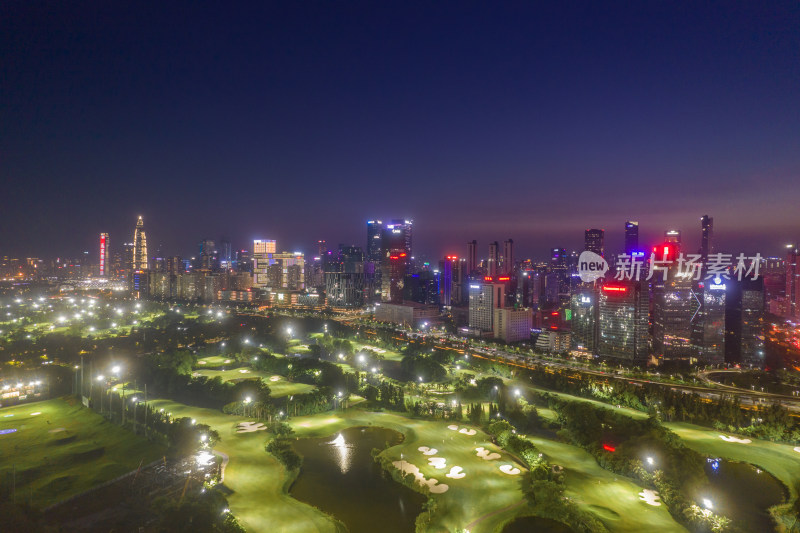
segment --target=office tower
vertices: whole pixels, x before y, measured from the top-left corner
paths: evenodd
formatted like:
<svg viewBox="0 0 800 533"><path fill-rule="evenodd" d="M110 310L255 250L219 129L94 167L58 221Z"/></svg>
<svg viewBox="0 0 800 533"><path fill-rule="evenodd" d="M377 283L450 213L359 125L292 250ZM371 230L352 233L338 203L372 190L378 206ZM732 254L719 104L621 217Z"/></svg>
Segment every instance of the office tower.
<svg viewBox="0 0 800 533"><path fill-rule="evenodd" d="M592 252L601 256L604 256L604 230L600 229L585 229L585 237L584 250Z"/></svg>
<svg viewBox="0 0 800 533"><path fill-rule="evenodd" d="M512 343L531 339L532 317L532 311L528 308L494 308L493 329L494 337L508 343Z"/></svg>
<svg viewBox="0 0 800 533"><path fill-rule="evenodd" d="M215 241L206 239L202 241L198 244L198 257L196 267L197 269L208 270L213 270L215 267L217 250L216 252Z"/></svg>
<svg viewBox="0 0 800 533"><path fill-rule="evenodd" d="M800 317L800 268L798 268L798 256L800 256L800 246L796 244L787 246L787 256L785 268L786 270L786 287L785 291L786 295L787 315L791 318L796 318Z"/></svg>
<svg viewBox="0 0 800 533"><path fill-rule="evenodd" d="M598 309L597 300L598 296L594 284L581 283L572 293L570 302L571 344L572 348L590 355L595 353L597 345L597 315Z"/></svg>
<svg viewBox="0 0 800 533"><path fill-rule="evenodd" d="M318 240L317 246L318 248L317 257L321 258L326 254L327 250L327 244L325 240Z"/></svg>
<svg viewBox="0 0 800 533"><path fill-rule="evenodd" d="M454 270L456 270L458 263L458 256L448 255L444 260L440 261L439 271L440 279L440 303L442 306L449 307L453 304L455 283L454 278Z"/></svg>
<svg viewBox="0 0 800 533"><path fill-rule="evenodd" d="M713 218L705 214L701 219L701 228L702 230L700 256L701 255L703 264L706 264L709 254L714 253L713 240Z"/></svg>
<svg viewBox="0 0 800 533"><path fill-rule="evenodd" d="M304 271L305 267L305 261L304 254L300 252L288 253L290 252L274 253L270 261L270 266L278 266L279 276L277 286L271 285L275 289L300 290L304 289L305 277Z"/></svg>
<svg viewBox="0 0 800 533"><path fill-rule="evenodd" d="M389 251L394 250L403 250L406 254L406 263L410 264L412 254L413 256L412 243L412 233L413 223L411 220L399 219L393 219L383 228L381 243L381 252L384 258Z"/></svg>
<svg viewBox="0 0 800 533"><path fill-rule="evenodd" d="M384 226L382 221L378 220L369 220L367 223L367 236L366 259L368 261L376 263L380 263L383 259L382 241Z"/></svg>
<svg viewBox="0 0 800 533"><path fill-rule="evenodd" d="M148 266L147 244L145 231L142 216L139 216L136 225L134 233L132 256L132 267L134 271L147 270Z"/></svg>
<svg viewBox="0 0 800 533"><path fill-rule="evenodd" d="M382 275L383 291L382 298L386 301L393 303L402 303L403 299L403 295L404 279L406 274L407 254L403 247L398 249L391 249L384 264L387 267Z"/></svg>
<svg viewBox="0 0 800 533"><path fill-rule="evenodd" d="M351 246L340 246L337 254L331 254L323 263L325 271L325 286L327 302L331 307L340 307L353 308L363 306L366 302L368 287L368 277L364 270L365 255L361 247Z"/></svg>
<svg viewBox="0 0 800 533"><path fill-rule="evenodd" d="M414 274L407 274L404 279L403 292L403 301L438 306L440 303L440 272L426 269Z"/></svg>
<svg viewBox="0 0 800 533"><path fill-rule="evenodd" d="M624 253L630 255L639 250L639 225L638 221L626 221L625 226L625 246Z"/></svg>
<svg viewBox="0 0 800 533"><path fill-rule="evenodd" d="M631 281L604 285L600 289L598 299L598 338L597 353L602 356L618 358L630 361L641 362L647 360L649 353L648 344L648 319L649 301L647 285L640 282Z"/></svg>
<svg viewBox="0 0 800 533"><path fill-rule="evenodd" d="M697 295L702 298L702 308L695 318L694 327L696 332L693 341L696 347L698 359L707 364L718 364L725 361L725 330L727 281L718 278L707 280L699 284Z"/></svg>
<svg viewBox="0 0 800 533"><path fill-rule="evenodd" d="M764 342L765 280L761 278L754 280L746 277L739 282L736 278L724 281L727 286L726 294L725 327L725 362L731 364L741 364L762 367L764 363Z"/></svg>
<svg viewBox="0 0 800 533"><path fill-rule="evenodd" d="M486 283L471 283L469 287L469 327L484 332L493 332L494 328L494 309L502 308L506 305L504 301L505 289L504 284Z"/></svg>
<svg viewBox="0 0 800 533"><path fill-rule="evenodd" d="M665 243L673 247L675 252L676 256L680 254L681 250L681 232L678 230L666 230L665 233Z"/></svg>
<svg viewBox="0 0 800 533"><path fill-rule="evenodd" d="M381 296L383 300L398 303L402 302L402 292L404 276L411 270L412 240L412 220L396 219L385 224L381 237L381 252L382 258L380 264L379 275L381 290Z"/></svg>
<svg viewBox="0 0 800 533"><path fill-rule="evenodd" d="M477 240L472 240L467 243L468 247L467 262L467 275L472 276L477 268Z"/></svg>
<svg viewBox="0 0 800 533"><path fill-rule="evenodd" d="M108 233L101 233L100 236L99 259L99 276L104 277L108 276L108 272L109 258L108 260L109 242Z"/></svg>
<svg viewBox="0 0 800 533"><path fill-rule="evenodd" d="M786 259L777 257L769 257L764 259L760 271L763 280L765 297L766 303L786 296Z"/></svg>
<svg viewBox="0 0 800 533"><path fill-rule="evenodd" d="M514 240L509 238L508 240L504 241L503 259L502 266L502 274L509 276L514 276L514 263L515 259L514 254Z"/></svg>
<svg viewBox="0 0 800 533"><path fill-rule="evenodd" d="M253 271L253 288L263 289L270 286L269 271L269 267L271 263L272 257L276 252L276 240L265 240L260 239L254 240L253 247L252 261Z"/></svg>
<svg viewBox="0 0 800 533"><path fill-rule="evenodd" d="M235 268L237 272L246 272L253 273L253 265L252 254L249 250L243 249L236 252L236 261Z"/></svg>
<svg viewBox="0 0 800 533"><path fill-rule="evenodd" d="M218 249L217 258L220 267L226 270L230 270L232 267L232 260L233 260L231 243L227 239L223 238L220 241L220 245Z"/></svg>
<svg viewBox="0 0 800 533"><path fill-rule="evenodd" d="M493 277L498 274L498 263L499 259L498 254L499 243L495 241L489 244L488 268L487 271L488 276Z"/></svg>
<svg viewBox="0 0 800 533"><path fill-rule="evenodd" d="M570 288L569 277L569 257L565 249L561 248L554 248L551 250L550 273L555 274L556 288L549 278L545 281L546 287L547 301L551 303L551 297L554 290L556 297L556 304L562 301L568 301Z"/></svg>
<svg viewBox="0 0 800 533"><path fill-rule="evenodd" d="M674 267L670 267L665 282L660 272L655 275L652 282L653 300L653 346L656 357L667 359L688 359L697 356L696 344L693 340L695 336L695 325L700 324L699 317L703 306L702 291L698 291L694 280L686 276L678 276Z"/></svg>

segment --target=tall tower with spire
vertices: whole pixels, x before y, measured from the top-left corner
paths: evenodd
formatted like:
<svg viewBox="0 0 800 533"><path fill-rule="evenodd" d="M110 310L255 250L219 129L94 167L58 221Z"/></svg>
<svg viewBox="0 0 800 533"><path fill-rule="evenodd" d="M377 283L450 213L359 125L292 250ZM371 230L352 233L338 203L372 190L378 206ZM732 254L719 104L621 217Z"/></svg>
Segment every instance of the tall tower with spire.
<svg viewBox="0 0 800 533"><path fill-rule="evenodd" d="M137 221L134 233L133 245L133 267L134 271L143 270L148 270L148 261L146 235L142 217L140 214Z"/></svg>

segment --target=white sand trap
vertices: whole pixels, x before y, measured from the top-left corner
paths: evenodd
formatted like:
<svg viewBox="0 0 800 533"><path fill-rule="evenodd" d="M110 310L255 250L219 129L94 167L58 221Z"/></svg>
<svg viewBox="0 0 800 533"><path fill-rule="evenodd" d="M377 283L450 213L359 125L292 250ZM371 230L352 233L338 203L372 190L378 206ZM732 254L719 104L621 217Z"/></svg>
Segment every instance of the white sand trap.
<svg viewBox="0 0 800 533"><path fill-rule="evenodd" d="M238 424L236 433L246 433L260 431L265 431L267 428L263 423L259 422L242 422Z"/></svg>
<svg viewBox="0 0 800 533"><path fill-rule="evenodd" d="M299 426L304 427L309 427L312 425L308 422L303 422L299 424Z"/></svg>
<svg viewBox="0 0 800 533"><path fill-rule="evenodd" d="M404 475L411 474L415 476L417 482L420 486L427 485L431 493L440 494L446 492L449 488L449 486L445 484L438 484L438 480L434 478L426 480L424 476L415 465L406 461L395 461L391 464L403 472Z"/></svg>
<svg viewBox="0 0 800 533"><path fill-rule="evenodd" d="M428 459L428 461L430 466L437 469L445 469L446 467L446 460L445 458L437 457L432 457Z"/></svg>
<svg viewBox="0 0 800 533"><path fill-rule="evenodd" d="M476 430L463 428L458 432L469 436L472 436L476 434Z"/></svg>
<svg viewBox="0 0 800 533"><path fill-rule="evenodd" d="M517 468L516 468L509 464L506 464L499 467L499 470L504 473L510 475L519 475L521 471Z"/></svg>
<svg viewBox="0 0 800 533"><path fill-rule="evenodd" d="M201 365L205 365L208 363L205 361L198 361L198 364Z"/></svg>
<svg viewBox="0 0 800 533"><path fill-rule="evenodd" d="M458 430L458 426L456 425L448 425L447 428L451 430L456 431Z"/></svg>
<svg viewBox="0 0 800 533"><path fill-rule="evenodd" d="M194 372L192 373L192 377L198 378L196 377L201 377L201 374L198 372Z"/></svg>
<svg viewBox="0 0 800 533"><path fill-rule="evenodd" d="M739 443L748 444L752 442L750 439L741 439L736 437L730 436L726 436L720 435L721 439L727 442L734 442Z"/></svg>
<svg viewBox="0 0 800 533"><path fill-rule="evenodd" d="M439 451L436 449L423 446L418 448L418 451L422 452L424 455L429 456L434 455Z"/></svg>
<svg viewBox="0 0 800 533"><path fill-rule="evenodd" d="M793 451L800 453L800 446L796 447L795 448L794 446Z"/></svg>
<svg viewBox="0 0 800 533"><path fill-rule="evenodd" d="M271 382L276 382L281 380L281 376L272 376L269 378Z"/></svg>
<svg viewBox="0 0 800 533"><path fill-rule="evenodd" d="M661 506L660 498L658 492L648 489L644 489L639 495L641 500L652 506Z"/></svg>
<svg viewBox="0 0 800 533"><path fill-rule="evenodd" d="M65 431L66 429L62 427L63 428L57 428L49 430L48 433L57 433Z"/></svg>
<svg viewBox="0 0 800 533"><path fill-rule="evenodd" d="M491 452L481 447L478 448L476 448L476 455L481 458L485 460L495 460L501 458L500 454Z"/></svg>
<svg viewBox="0 0 800 533"><path fill-rule="evenodd" d="M29 416L36 416L42 414L41 412L34 412Z"/></svg>
<svg viewBox="0 0 800 533"><path fill-rule="evenodd" d="M244 374L249 373L250 373L250 370L248 369L240 369L239 372Z"/></svg>
<svg viewBox="0 0 800 533"><path fill-rule="evenodd" d="M226 364L228 364L232 362L232 360L231 359L227 359L223 362Z"/></svg>
<svg viewBox="0 0 800 533"><path fill-rule="evenodd" d="M448 474L446 474L446 477L453 479L460 479L464 478L466 474L462 472L462 467L458 466L453 466Z"/></svg>

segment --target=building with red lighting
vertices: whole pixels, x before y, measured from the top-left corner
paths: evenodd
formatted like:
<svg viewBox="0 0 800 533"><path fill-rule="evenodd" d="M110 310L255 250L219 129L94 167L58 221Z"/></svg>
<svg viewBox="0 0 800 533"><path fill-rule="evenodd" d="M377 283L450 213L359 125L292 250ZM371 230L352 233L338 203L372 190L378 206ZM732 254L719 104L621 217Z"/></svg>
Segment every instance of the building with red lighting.
<svg viewBox="0 0 800 533"><path fill-rule="evenodd" d="M640 282L630 281L629 282L608 284L601 287L598 297L598 328L597 353L602 356L632 361L646 361L649 356L649 292L646 284Z"/></svg>

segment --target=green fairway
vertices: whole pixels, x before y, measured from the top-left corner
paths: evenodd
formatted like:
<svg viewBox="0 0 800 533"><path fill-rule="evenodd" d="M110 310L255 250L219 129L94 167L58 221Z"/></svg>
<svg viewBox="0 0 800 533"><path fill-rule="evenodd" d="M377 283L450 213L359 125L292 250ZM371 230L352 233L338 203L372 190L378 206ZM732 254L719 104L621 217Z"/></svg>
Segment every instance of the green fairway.
<svg viewBox="0 0 800 533"><path fill-rule="evenodd" d="M203 369L193 371L193 376L204 376L210 379L219 377L224 381L234 381L246 379L260 378L270 389L272 398L279 398L291 395L305 394L315 389L314 385L292 382L281 376L248 368L241 368L225 370Z"/></svg>
<svg viewBox="0 0 800 533"><path fill-rule="evenodd" d="M789 490L793 499L798 497L796 484L800 478L800 453L794 451L791 445L775 443L763 440L753 439L751 443L726 442L719 436L730 436L731 434L686 423L674 422L668 422L663 424L680 436L689 447L705 455L753 464L768 472L780 480Z"/></svg>
<svg viewBox="0 0 800 533"><path fill-rule="evenodd" d="M216 368L235 363L235 359L233 357L214 355L216 356L210 356L198 359L196 368L204 369L207 368Z"/></svg>
<svg viewBox="0 0 800 533"><path fill-rule="evenodd" d="M566 495L575 501L582 509L595 515L612 532L668 531L681 532L687 531L672 518L665 505L651 506L640 499L641 487L628 478L616 475L600 467L594 457L581 448L552 440L535 437L528 437L545 455L551 464L563 466L565 470Z"/></svg>
<svg viewBox="0 0 800 533"><path fill-rule="evenodd" d="M137 468L140 463L147 464L163 456L164 449L106 420L101 416L77 403L61 399L56 399L0 409L0 431L14 429L15 432L0 435L0 448L2 452L1 478L5 484L6 477L11 475L12 468L16 468L16 486L18 497L26 501L30 497L35 505L43 507L64 499Z"/></svg>

